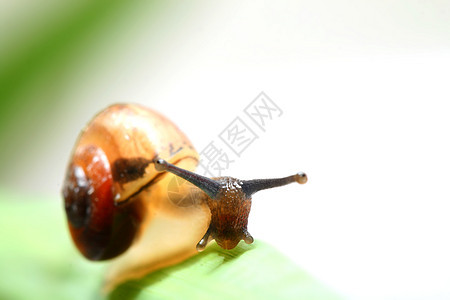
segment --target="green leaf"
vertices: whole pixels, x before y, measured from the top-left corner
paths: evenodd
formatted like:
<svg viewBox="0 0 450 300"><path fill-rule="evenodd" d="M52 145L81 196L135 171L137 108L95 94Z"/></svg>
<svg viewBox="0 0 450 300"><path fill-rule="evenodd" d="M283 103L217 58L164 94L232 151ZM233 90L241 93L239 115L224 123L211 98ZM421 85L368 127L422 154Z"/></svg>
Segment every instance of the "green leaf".
<svg viewBox="0 0 450 300"><path fill-rule="evenodd" d="M139 280L130 281L121 285L110 295L109 299L122 299L126 298L139 299L248 299L340 299L336 295L308 274L302 270L272 247L256 240L251 246L241 242L234 250L224 250L214 243L203 252L180 264L154 272Z"/></svg>
<svg viewBox="0 0 450 300"><path fill-rule="evenodd" d="M0 284L0 299L97 299L102 297L109 299L286 299L339 299L341 298L300 268L270 245L257 241L253 245L240 244L233 250L224 250L213 243L203 252L177 265L154 272L141 279L129 281L119 286L108 295L101 294L101 283L106 268L104 263L88 262L77 253L72 243L65 223L64 210L60 201L27 200L0 193L0 235L2 242L0 249L0 269L2 273Z"/></svg>

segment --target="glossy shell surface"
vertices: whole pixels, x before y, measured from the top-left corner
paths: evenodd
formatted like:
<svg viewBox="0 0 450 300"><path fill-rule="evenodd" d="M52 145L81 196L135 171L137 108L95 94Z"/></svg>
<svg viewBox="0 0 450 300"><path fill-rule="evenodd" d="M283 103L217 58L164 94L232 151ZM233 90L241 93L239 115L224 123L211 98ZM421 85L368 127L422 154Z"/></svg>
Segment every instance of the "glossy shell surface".
<svg viewBox="0 0 450 300"><path fill-rule="evenodd" d="M66 213L69 207L70 213L68 217L69 228L76 245L81 252L90 259L86 244L95 241L85 228L98 228L98 223L106 229L108 225L121 227L109 235L108 247L119 248L128 243L113 260L106 277L106 287L110 288L121 282L133 278L137 278L153 270L179 262L197 253L196 245L208 228L211 216L210 211L205 201L200 201L206 195L183 180L169 173L160 173L155 170L153 158L160 157L186 170L194 170L198 161L198 155L191 143L178 127L159 113L139 105L119 104L110 107L98 114L83 130L75 146L69 165L63 190L66 201ZM87 197L78 204L82 207L87 206L85 214L71 207L68 203L80 195ZM97 207L95 203L100 201L107 203ZM77 191L70 200L69 194ZM105 217L95 219L96 214ZM85 190L75 189L85 186ZM107 258L115 257L112 253ZM87 213L92 219L86 218Z"/></svg>

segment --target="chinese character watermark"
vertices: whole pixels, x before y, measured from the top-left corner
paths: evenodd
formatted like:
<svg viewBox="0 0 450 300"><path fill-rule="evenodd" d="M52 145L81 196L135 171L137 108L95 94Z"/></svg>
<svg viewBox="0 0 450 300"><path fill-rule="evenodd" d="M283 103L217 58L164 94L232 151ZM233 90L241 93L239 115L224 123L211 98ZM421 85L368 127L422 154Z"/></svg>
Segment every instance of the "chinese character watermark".
<svg viewBox="0 0 450 300"><path fill-rule="evenodd" d="M252 121L256 123L259 128L264 131L269 121L271 121L275 118L277 118L281 116L283 112L264 92L261 92L244 110L247 115Z"/></svg>
<svg viewBox="0 0 450 300"><path fill-rule="evenodd" d="M241 116L236 116L230 124L224 128L218 136L214 139L204 148L199 153L200 157L199 164L196 172L201 175L208 177L217 177L224 176L226 171L244 152L254 142L259 138L257 132L265 132L270 122L280 117L283 113L280 107L262 91L254 100L245 107ZM188 206L197 203L193 192L187 195L177 195L183 190L180 186L181 182L187 183L181 179L171 181L168 191L169 199L175 204L179 206Z"/></svg>
<svg viewBox="0 0 450 300"><path fill-rule="evenodd" d="M219 138L239 157L258 137L250 127L245 123L244 123L240 117L236 117L219 135Z"/></svg>
<svg viewBox="0 0 450 300"><path fill-rule="evenodd" d="M228 155L222 148L218 148L214 143L212 140L200 153L199 169L198 170L199 174L206 176L213 177L222 176L222 171L228 169L230 164L235 161L230 159Z"/></svg>

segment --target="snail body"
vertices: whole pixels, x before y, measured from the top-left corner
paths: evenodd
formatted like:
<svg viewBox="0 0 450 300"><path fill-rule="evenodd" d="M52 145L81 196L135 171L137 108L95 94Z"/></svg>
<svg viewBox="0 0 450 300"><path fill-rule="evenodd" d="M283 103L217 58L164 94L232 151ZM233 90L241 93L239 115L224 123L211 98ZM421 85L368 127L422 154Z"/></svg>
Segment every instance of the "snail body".
<svg viewBox="0 0 450 300"><path fill-rule="evenodd" d="M232 249L242 240L252 244L253 239L246 229L250 211L252 194L260 190L294 182L306 183L306 176L302 173L278 179L241 180L231 177L207 178L192 172L198 163L198 154L188 138L168 119L154 111L139 105L127 104L117 104L109 107L95 116L81 133L75 146L68 166L63 187L63 194L69 230L76 246L85 257L91 260L114 260L106 279L107 285L142 276L150 271L179 262L204 249L213 238L223 249Z"/></svg>

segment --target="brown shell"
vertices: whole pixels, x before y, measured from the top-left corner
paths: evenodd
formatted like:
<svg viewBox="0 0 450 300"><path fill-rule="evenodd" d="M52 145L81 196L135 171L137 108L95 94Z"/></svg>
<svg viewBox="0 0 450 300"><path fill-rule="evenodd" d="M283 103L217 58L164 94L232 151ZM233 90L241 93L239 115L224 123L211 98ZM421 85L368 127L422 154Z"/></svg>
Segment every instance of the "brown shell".
<svg viewBox="0 0 450 300"><path fill-rule="evenodd" d="M69 195L78 200L80 189L75 189L81 182L74 179L81 168L92 177L88 180L96 191L88 199L103 203L90 208L90 219L85 222L82 216L72 213L72 218L68 215L69 227L75 243L81 252L89 259L107 259L124 252L115 258L107 275L106 284L110 287L127 279L139 277L150 271L181 261L196 253L196 245L208 228L211 214L205 201L199 201L205 195L181 179L169 173L157 173L152 162L155 157L160 157L184 169L194 170L198 161L198 155L191 143L183 133L170 121L159 113L139 105L127 104L117 104L109 107L97 115L82 132L75 146L72 158L69 165L63 192L67 207L74 201ZM113 227L109 232L108 248L114 247L120 251L110 251L103 257L89 257L89 245L97 240L88 231L100 223L102 228Z"/></svg>
<svg viewBox="0 0 450 300"><path fill-rule="evenodd" d="M86 127L81 134L75 148L75 152L85 145L95 145L103 150L111 164L112 174L114 178L113 189L115 202L120 203L127 200L143 186L158 175L153 166L150 162L157 156L161 157L174 164L183 159L191 160L191 169L195 168L198 158L198 154L188 139L175 124L157 112L139 105L129 104L118 104L109 107L97 115ZM120 172L129 165L140 161L144 168L142 176L130 176L125 172ZM122 167L117 170L117 166Z"/></svg>

